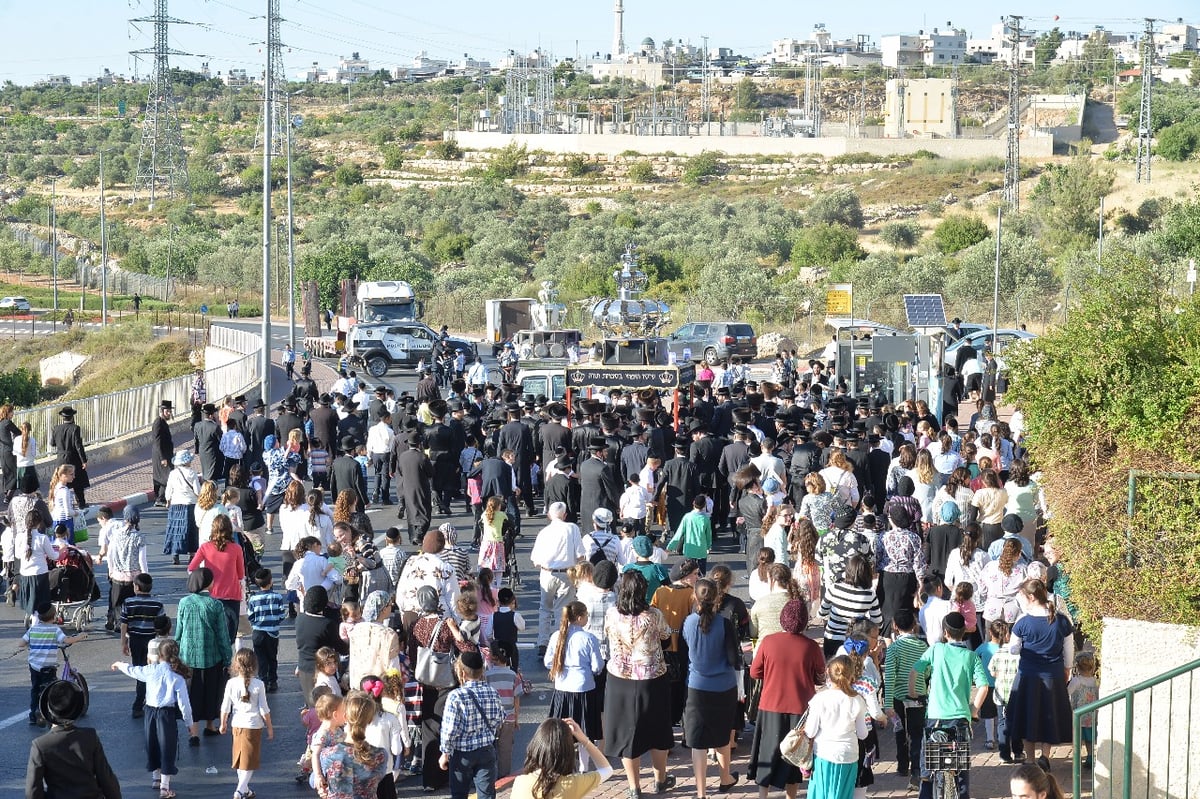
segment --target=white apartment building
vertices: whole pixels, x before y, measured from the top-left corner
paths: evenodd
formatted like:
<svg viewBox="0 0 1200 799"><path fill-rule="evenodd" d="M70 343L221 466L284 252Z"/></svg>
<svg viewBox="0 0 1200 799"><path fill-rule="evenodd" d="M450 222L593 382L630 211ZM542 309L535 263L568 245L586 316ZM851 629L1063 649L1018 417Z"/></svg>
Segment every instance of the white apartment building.
<svg viewBox="0 0 1200 799"><path fill-rule="evenodd" d="M1005 21L992 26L990 37L983 39L967 39L967 54L975 61L986 64L994 63L1011 64L1011 30ZM1019 59L1021 64L1033 64L1035 60L1035 44L1029 36L1022 35L1020 44Z"/></svg>
<svg viewBox="0 0 1200 799"><path fill-rule="evenodd" d="M1196 52L1200 47L1200 28L1180 21L1175 23L1163 24L1162 31L1155 34L1155 43L1159 56L1163 57L1182 52Z"/></svg>
<svg viewBox="0 0 1200 799"><path fill-rule="evenodd" d="M883 67L933 66L947 66L963 63L967 55L967 37L964 30L949 28L944 30L935 29L931 32L919 31L917 35L891 35L880 37L880 47Z"/></svg>

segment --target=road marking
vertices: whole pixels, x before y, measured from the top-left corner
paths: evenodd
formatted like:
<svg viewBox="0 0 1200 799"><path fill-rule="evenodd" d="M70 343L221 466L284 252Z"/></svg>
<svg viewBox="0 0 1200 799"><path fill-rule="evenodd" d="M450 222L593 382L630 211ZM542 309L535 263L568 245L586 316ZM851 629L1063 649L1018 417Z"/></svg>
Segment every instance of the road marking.
<svg viewBox="0 0 1200 799"><path fill-rule="evenodd" d="M28 717L28 711L23 711L0 721L0 729L4 729L13 725Z"/></svg>

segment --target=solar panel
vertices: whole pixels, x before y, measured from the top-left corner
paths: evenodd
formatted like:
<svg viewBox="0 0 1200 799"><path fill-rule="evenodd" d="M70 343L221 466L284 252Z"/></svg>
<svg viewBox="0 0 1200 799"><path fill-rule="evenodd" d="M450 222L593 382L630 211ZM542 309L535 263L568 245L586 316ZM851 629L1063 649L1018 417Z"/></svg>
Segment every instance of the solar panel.
<svg viewBox="0 0 1200 799"><path fill-rule="evenodd" d="M940 327L947 324L942 296L938 294L924 294L922 295L904 295L904 301L908 325L913 328Z"/></svg>

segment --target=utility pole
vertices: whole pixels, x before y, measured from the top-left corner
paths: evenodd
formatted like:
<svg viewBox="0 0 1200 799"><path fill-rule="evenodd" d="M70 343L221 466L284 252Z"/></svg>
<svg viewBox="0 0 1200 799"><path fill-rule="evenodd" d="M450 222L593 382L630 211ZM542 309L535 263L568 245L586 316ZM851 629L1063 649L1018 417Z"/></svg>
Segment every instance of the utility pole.
<svg viewBox="0 0 1200 799"><path fill-rule="evenodd" d="M1002 237L1003 205L997 209L997 221L995 255L994 277L993 322L992 328L993 332L991 349L993 353L997 352L998 342L999 293L1000 289L1001 250Z"/></svg>
<svg viewBox="0 0 1200 799"><path fill-rule="evenodd" d="M161 188L169 196L188 194L187 157L184 150L178 113L170 75L169 55L187 56L191 54L171 48L168 41L169 26L173 24L192 24L168 15L168 0L155 0L155 13L149 17L134 18L131 22L154 23L154 45L150 48L132 51L134 55L147 54L153 56L154 64L149 84L148 96L134 185L137 192L148 191L151 209Z"/></svg>
<svg viewBox="0 0 1200 799"><path fill-rule="evenodd" d="M1004 200L1014 211L1019 209L1020 155L1020 90L1019 79L1020 75L1021 33L1020 26L1022 17L1017 15L1009 15L1007 25L1010 32L1010 59L1007 134L1007 146L1004 181Z"/></svg>
<svg viewBox="0 0 1200 799"><path fill-rule="evenodd" d="M262 323L261 328L262 344L260 355L261 398L264 403L271 404L270 377L272 340L271 335L271 310L270 306L271 290L271 176L272 134L272 109L275 35L279 30L272 13L278 9L278 0L268 0L268 21L267 60L264 75L263 118L263 174L262 245L263 251L262 272Z"/></svg>
<svg viewBox="0 0 1200 799"><path fill-rule="evenodd" d="M285 98L287 131L286 142L287 174L287 245L289 296L288 318L289 334L289 343L295 352L295 289L294 228L292 180L292 141L294 122L290 112L290 99L292 94L288 93Z"/></svg>
<svg viewBox="0 0 1200 799"><path fill-rule="evenodd" d="M952 138L959 138L959 115L958 113L960 89L959 84L959 64L956 60L952 65L952 77L951 100L950 110L952 130Z"/></svg>
<svg viewBox="0 0 1200 799"><path fill-rule="evenodd" d="M52 179L52 194L50 207L48 213L48 223L51 228L52 268L53 310L57 311L59 307L58 288L58 259L56 213L56 179Z"/></svg>
<svg viewBox="0 0 1200 799"><path fill-rule="evenodd" d="M897 134L898 138L905 138L906 130L906 87L903 75L903 67L898 67L897 72L897 99L898 113L897 111L898 127Z"/></svg>
<svg viewBox="0 0 1200 799"><path fill-rule="evenodd" d="M268 42L267 47L271 73L270 81L264 80L264 86L274 86L269 107L272 118L272 130L271 150L274 155L281 153L285 147L286 125L285 103L278 93L286 89L286 73L282 56L283 45L281 41L280 26L283 19L280 13L280 0L268 0Z"/></svg>
<svg viewBox="0 0 1200 799"><path fill-rule="evenodd" d="M1152 89L1154 80L1153 74L1154 56L1154 19L1145 17L1145 29L1142 41L1141 75L1142 83L1138 124L1138 132L1136 156L1136 182L1151 182Z"/></svg>
<svg viewBox="0 0 1200 799"><path fill-rule="evenodd" d="M1097 257L1097 274L1102 273L1102 263L1104 240L1104 197L1102 196L1099 201L1098 230Z"/></svg>
<svg viewBox="0 0 1200 799"><path fill-rule="evenodd" d="M711 120L711 79L709 57L709 36L702 37L703 44L701 98L701 110L700 121L705 124L705 135L709 133L709 124Z"/></svg>
<svg viewBox="0 0 1200 799"><path fill-rule="evenodd" d="M100 175L100 209L101 251L101 327L107 327L107 273L108 247L106 225L105 193L104 176L104 153L102 149L99 153Z"/></svg>

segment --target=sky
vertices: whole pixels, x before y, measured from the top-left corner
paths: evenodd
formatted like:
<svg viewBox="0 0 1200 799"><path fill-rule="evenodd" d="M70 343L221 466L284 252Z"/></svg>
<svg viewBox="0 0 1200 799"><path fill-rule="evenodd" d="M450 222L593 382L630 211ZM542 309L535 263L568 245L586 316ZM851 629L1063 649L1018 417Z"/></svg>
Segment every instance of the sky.
<svg viewBox="0 0 1200 799"><path fill-rule="evenodd" d="M290 78L315 61L325 68L356 51L381 68L407 64L421 50L440 58L474 57L495 62L511 49L524 53L540 46L559 58L610 52L613 28L613 0L457 0L441 3L415 3L404 0L280 0L285 64ZM1145 5L1109 0L1060 0L1036 8L1008 7L988 2L931 0L918 4L881 0L859 0L822 8L793 0L625 0L624 24L626 47L636 47L644 38L684 40L698 45L708 35L710 47L728 47L749 57L767 52L774 38L807 38L815 23L823 23L837 40L867 33L876 44L880 36L952 25L965 28L970 36L984 38L1002 14L1023 14L1028 28L1088 31L1097 25L1122 34L1143 29L1140 12L1169 22L1181 18L1200 25L1197 0L1151 0ZM150 60L142 55L139 66L128 52L152 46L152 24L128 19L153 15L155 0L0 0L0 80L26 85L52 74L68 74L75 83L108 69L121 75L146 74ZM196 56L172 56L172 66L195 69L205 59L214 73L236 67L261 72L268 0L171 0L169 15L196 24L171 27L170 42L173 48Z"/></svg>

